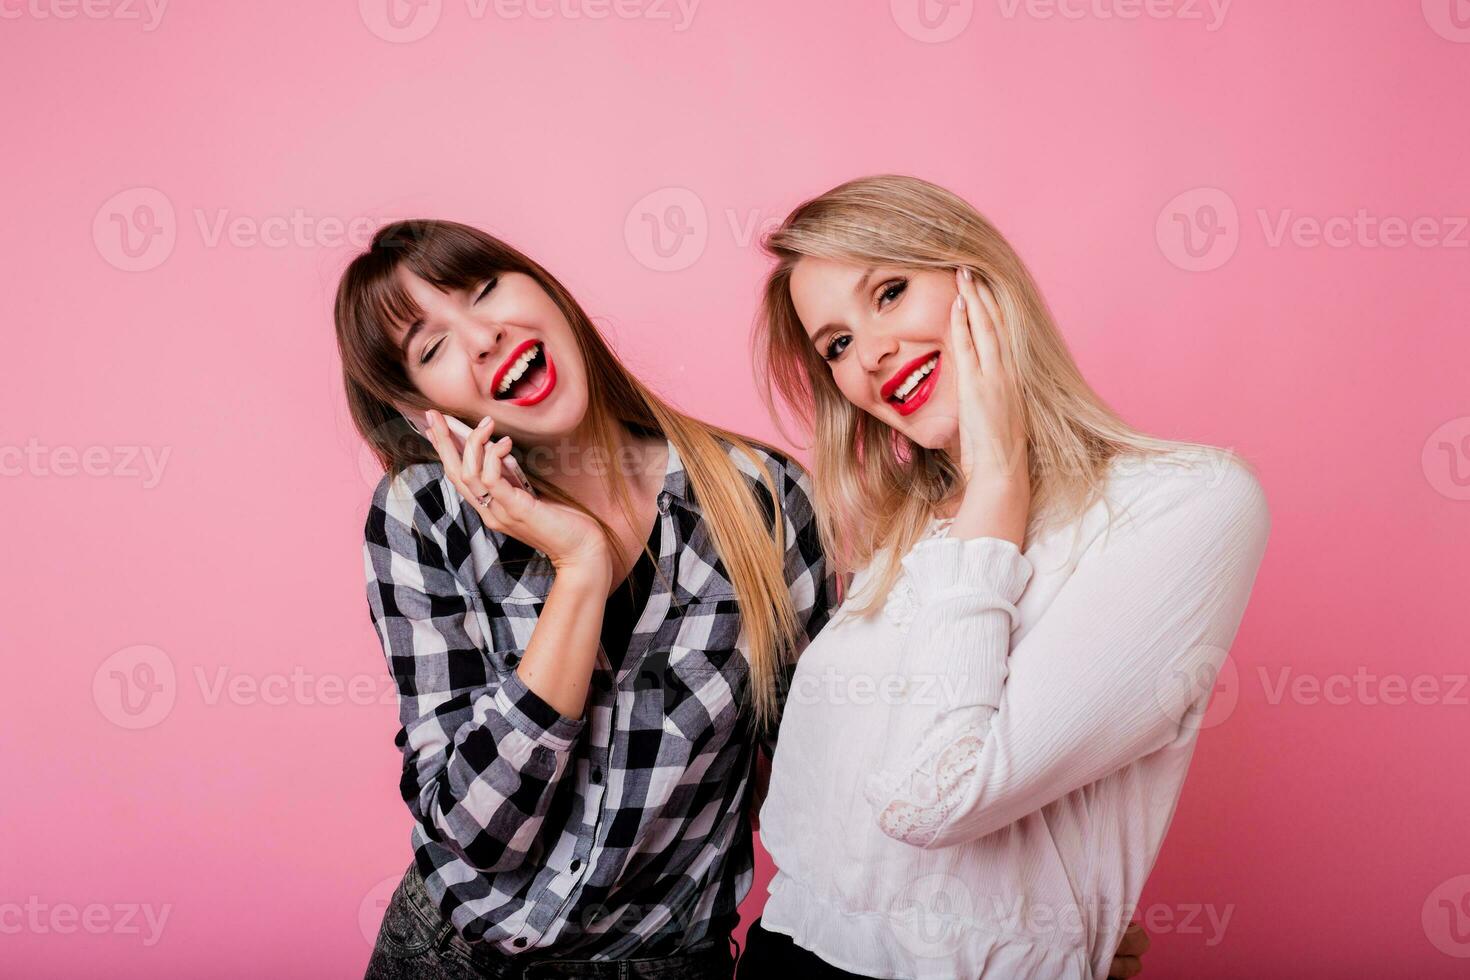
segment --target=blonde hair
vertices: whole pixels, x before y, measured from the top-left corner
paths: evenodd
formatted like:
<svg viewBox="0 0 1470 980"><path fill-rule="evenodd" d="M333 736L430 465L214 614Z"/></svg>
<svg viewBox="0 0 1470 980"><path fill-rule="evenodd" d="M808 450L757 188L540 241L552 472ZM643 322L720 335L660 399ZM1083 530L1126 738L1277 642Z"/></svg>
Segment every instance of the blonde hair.
<svg viewBox="0 0 1470 980"><path fill-rule="evenodd" d="M866 567L880 551L887 553L867 602L850 610L861 617L877 609L897 578L900 560L922 536L939 505L963 490L958 464L943 451L927 449L846 400L805 332L790 295L791 270L805 256L865 266L890 265L919 270L951 270L966 266L989 287L998 304L1019 401L1023 407L1031 499L1026 539L1076 518L1101 496L1107 469L1114 458L1127 452L1152 457L1188 449L1239 457L1231 451L1196 443L1161 439L1136 431L1121 419L1085 381L1058 330L1034 280L1014 249L991 223L962 198L934 184L910 176L880 175L852 180L798 206L761 244L777 263L766 279L754 340L756 366L768 408L780 424L774 396L779 396L813 437L812 460L816 515L823 546L839 575Z"/></svg>
<svg viewBox="0 0 1470 980"><path fill-rule="evenodd" d="M777 452L764 443L700 421L672 408L631 374L613 353L576 300L547 270L505 242L472 227L450 221L414 220L387 224L376 233L369 249L354 259L342 275L335 302L335 324L347 401L354 424L389 476L417 463L441 462L429 442L412 431L393 404L433 408L409 380L401 353L391 339L390 325L417 317L413 301L395 277L400 265L441 288L465 288L496 272L520 272L536 280L566 317L587 368L588 408L582 427L606 459L617 458L619 426L637 426L668 438L678 452L718 553L734 587L749 648L752 722L762 730L774 724L778 709L777 683L793 658L799 626L784 574L785 530L781 516L782 492L751 447ZM721 439L740 449L752 462L770 492L776 517L773 529ZM614 554L623 554L615 533L601 518L527 467L527 476L542 497L580 510L597 522ZM633 527L636 515L623 466L605 466L610 491Z"/></svg>

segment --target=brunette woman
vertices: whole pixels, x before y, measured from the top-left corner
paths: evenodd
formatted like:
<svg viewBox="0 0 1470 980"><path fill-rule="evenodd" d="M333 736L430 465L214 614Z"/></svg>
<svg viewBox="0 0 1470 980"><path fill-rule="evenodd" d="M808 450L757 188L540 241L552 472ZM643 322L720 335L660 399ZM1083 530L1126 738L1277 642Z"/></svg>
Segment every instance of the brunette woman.
<svg viewBox="0 0 1470 980"><path fill-rule="evenodd" d="M364 549L369 607L400 696L401 794L412 817L412 860L386 911L368 977L451 976L730 977L730 932L752 879L751 774L757 747L769 744L783 680L801 647L826 619L831 583L816 534L806 474L770 446L691 418L666 404L621 365L575 300L553 275L509 245L471 227L438 220L385 226L342 276L336 303L337 333L352 420L385 467L366 520ZM474 429L461 444L451 429L451 417ZM407 426L423 412L427 439Z"/></svg>

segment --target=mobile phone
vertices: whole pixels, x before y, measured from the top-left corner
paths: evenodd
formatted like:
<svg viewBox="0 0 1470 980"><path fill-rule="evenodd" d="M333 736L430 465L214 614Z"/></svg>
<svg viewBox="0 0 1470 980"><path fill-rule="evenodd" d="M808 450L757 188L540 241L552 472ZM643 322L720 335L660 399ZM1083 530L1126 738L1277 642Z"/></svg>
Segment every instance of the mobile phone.
<svg viewBox="0 0 1470 980"><path fill-rule="evenodd" d="M526 476L513 447L510 453L503 458L503 471L507 481L536 497L537 493ZM448 428L456 449L462 454L465 448L466 441L473 433L472 429L453 415L441 412ZM426 438L429 427L426 414L416 409L400 409L400 413L415 431Z"/></svg>

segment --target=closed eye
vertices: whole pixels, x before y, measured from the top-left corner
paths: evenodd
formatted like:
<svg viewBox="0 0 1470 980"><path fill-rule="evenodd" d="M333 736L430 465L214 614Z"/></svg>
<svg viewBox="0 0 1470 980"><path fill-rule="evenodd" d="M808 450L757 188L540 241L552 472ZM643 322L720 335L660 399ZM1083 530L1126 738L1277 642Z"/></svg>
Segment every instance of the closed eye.
<svg viewBox="0 0 1470 980"><path fill-rule="evenodd" d="M498 277L492 276L485 284L472 302L476 304L491 292L498 283ZM420 365L427 364L433 357L442 343L442 341L426 349L421 356Z"/></svg>

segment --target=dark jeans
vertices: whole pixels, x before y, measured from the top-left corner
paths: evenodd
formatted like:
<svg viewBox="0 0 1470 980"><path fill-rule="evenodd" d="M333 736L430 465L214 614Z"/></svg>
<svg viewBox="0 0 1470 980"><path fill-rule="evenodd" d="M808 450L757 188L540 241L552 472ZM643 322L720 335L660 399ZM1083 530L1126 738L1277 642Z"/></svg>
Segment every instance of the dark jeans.
<svg viewBox="0 0 1470 980"><path fill-rule="evenodd" d="M787 935L763 929L760 917L752 922L747 933L745 947L738 964L736 980L766 980L779 977L798 977L802 980L842 980L847 977L867 980L864 975L849 973L829 964L811 952L798 945Z"/></svg>
<svg viewBox="0 0 1470 980"><path fill-rule="evenodd" d="M857 978L867 980L866 975L849 973L830 965L783 934L765 930L757 917L748 930L744 952L739 958L736 980L765 980L769 977L792 975L807 980L840 980L844 978Z"/></svg>
<svg viewBox="0 0 1470 980"><path fill-rule="evenodd" d="M365 974L365 980L406 980L410 978L501 978L507 980L569 978L600 980L731 980L735 967L728 935L708 937L680 953L664 957L611 960L579 960L526 955L508 956L485 944L467 942L441 914L428 894L416 865L410 865L386 909L374 949Z"/></svg>

